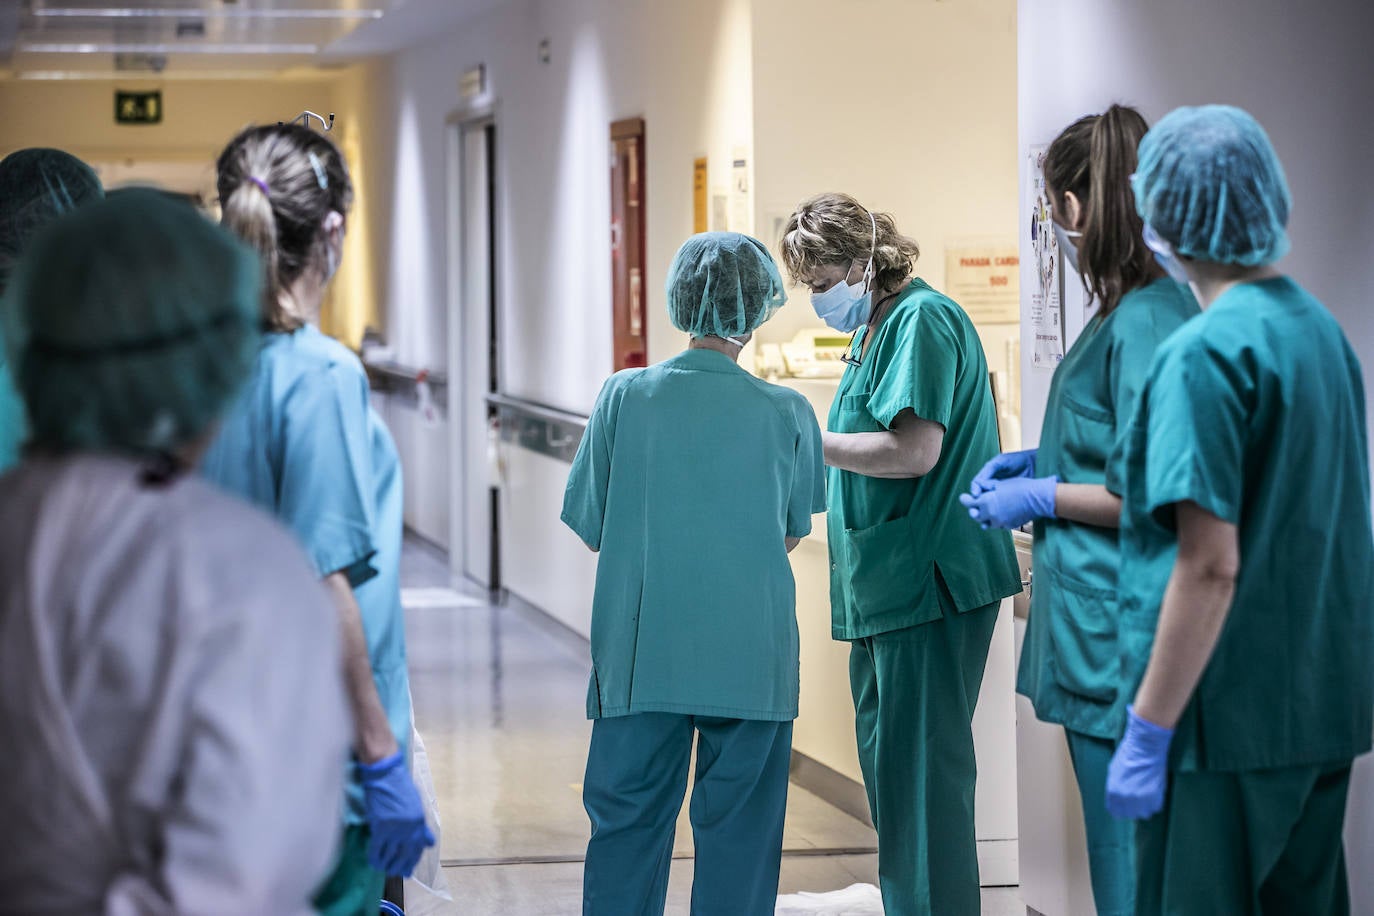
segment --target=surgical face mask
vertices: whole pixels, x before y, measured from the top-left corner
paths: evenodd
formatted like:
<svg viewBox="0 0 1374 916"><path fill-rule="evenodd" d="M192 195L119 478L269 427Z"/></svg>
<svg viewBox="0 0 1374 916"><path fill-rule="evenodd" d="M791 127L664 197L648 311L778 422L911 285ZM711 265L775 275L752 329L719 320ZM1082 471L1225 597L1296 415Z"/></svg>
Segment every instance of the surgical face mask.
<svg viewBox="0 0 1374 916"><path fill-rule="evenodd" d="M869 213L873 235L870 255L860 281L853 284L848 283L848 275L823 292L811 294L811 304L818 317L830 327L842 333L851 333L866 321L872 309L872 292L869 288L873 274L873 258L876 251L876 219Z"/></svg>
<svg viewBox="0 0 1374 916"><path fill-rule="evenodd" d="M722 338L742 350L747 345L748 341L741 340L734 337L727 336Z"/></svg>
<svg viewBox="0 0 1374 916"><path fill-rule="evenodd" d="M1058 223L1051 220L1054 234L1065 259L1075 272L1081 272L1079 268L1077 240L1083 236L1081 232L1065 229Z"/></svg>
<svg viewBox="0 0 1374 916"><path fill-rule="evenodd" d="M1154 254L1156 259L1166 272L1170 278L1177 282L1191 286L1191 280L1176 254L1172 244L1163 239L1148 223L1144 225L1143 238L1146 245Z"/></svg>

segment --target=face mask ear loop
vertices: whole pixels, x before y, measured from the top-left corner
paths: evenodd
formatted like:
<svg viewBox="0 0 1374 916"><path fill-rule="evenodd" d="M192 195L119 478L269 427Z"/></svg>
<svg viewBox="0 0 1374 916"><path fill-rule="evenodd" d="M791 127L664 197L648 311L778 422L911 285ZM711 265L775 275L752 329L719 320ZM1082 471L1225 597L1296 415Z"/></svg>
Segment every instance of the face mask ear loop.
<svg viewBox="0 0 1374 916"><path fill-rule="evenodd" d="M866 292L870 290L872 282L874 278L874 259L876 255L876 243L877 237L876 224L876 220L871 211L867 211L870 218L872 230L872 236L870 256L864 274L864 288Z"/></svg>

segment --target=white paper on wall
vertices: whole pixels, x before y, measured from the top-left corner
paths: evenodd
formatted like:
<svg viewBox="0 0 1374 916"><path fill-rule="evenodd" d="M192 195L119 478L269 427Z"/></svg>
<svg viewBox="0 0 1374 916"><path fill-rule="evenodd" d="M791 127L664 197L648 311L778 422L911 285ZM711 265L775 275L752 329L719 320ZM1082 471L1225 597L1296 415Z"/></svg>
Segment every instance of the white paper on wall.
<svg viewBox="0 0 1374 916"><path fill-rule="evenodd" d="M1033 280L1025 294L1031 297L1031 323L1034 339L1032 350L1032 368L1053 372L1065 354L1065 334L1063 300L1063 269L1058 243L1052 227L1050 203L1043 172L1043 163L1048 146L1040 145L1029 148L1026 165L1029 176L1024 184L1028 198L1025 212L1030 214L1029 225L1024 229L1029 233Z"/></svg>

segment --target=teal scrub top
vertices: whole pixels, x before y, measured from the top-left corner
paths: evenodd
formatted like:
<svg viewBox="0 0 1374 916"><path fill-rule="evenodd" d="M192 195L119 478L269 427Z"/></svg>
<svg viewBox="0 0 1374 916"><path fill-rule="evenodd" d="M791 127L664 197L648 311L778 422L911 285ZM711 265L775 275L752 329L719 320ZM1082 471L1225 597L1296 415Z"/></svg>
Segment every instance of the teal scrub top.
<svg viewBox="0 0 1374 916"><path fill-rule="evenodd" d="M1370 749L1374 712L1374 562L1365 402L1360 364L1337 322L1318 301L1287 277L1236 285L1162 345L1150 371L1132 422L1124 465L1123 559L1120 580L1123 692L1133 698L1147 664L1159 610L1176 554L1175 504L1188 500L1239 529L1240 567L1232 606L1213 654L1175 732L1173 766L1182 769L1232 771L1309 765L1347 760Z"/></svg>
<svg viewBox="0 0 1374 916"><path fill-rule="evenodd" d="M829 503L827 522L831 568L832 636L840 640L854 640L929 622L943 616L938 588L960 614L1020 592L1020 576L1009 531L980 529L957 500L980 468L999 451L996 409L982 345L967 314L953 301L917 278L899 296L866 353L862 349L869 327L858 330L851 351L862 356L860 365L847 365L829 415L828 429L839 434L888 430L896 416L906 409L945 428L941 457L929 474L919 478L880 479L834 468L828 469Z"/></svg>
<svg viewBox="0 0 1374 916"><path fill-rule="evenodd" d="M591 643L593 667L586 706L589 719L658 712L786 722L797 717L799 653L794 581L784 539L809 534L812 515L826 509L820 430L810 405L799 393L758 380L720 352L692 349L649 368L625 370L609 378L598 399L567 481L562 520L589 546L600 551L593 605Z"/></svg>
<svg viewBox="0 0 1374 916"><path fill-rule="evenodd" d="M1118 628L1117 575L1120 562L1119 530L1058 519L1036 520L1034 527L1034 585L1016 689L1031 700L1039 719L1064 725L1076 732L1106 739L1118 739L1124 726L1124 700L1118 697ZM1182 324L1199 313L1196 300L1188 288L1164 277L1125 294L1111 313L1094 317L1054 371L1036 461L1036 476L1058 476L1063 483L1104 485L1109 466L1120 462L1135 404L1157 347Z"/></svg>
<svg viewBox="0 0 1374 916"><path fill-rule="evenodd" d="M4 344L3 337L0 337L0 474L18 463L20 448L25 437L26 422L23 404L10 377L9 365L5 359L3 350Z"/></svg>
<svg viewBox="0 0 1374 916"><path fill-rule="evenodd" d="M255 372L203 461L203 474L221 487L274 514L298 537L320 578L344 571L359 604L374 680L394 735L404 753L408 748L411 729L411 706L405 659L404 618L398 587L402 529L402 487L399 460L391 437L371 407L367 376L354 353L309 325L295 332L268 334ZM361 795L355 781L350 787L349 822L362 823Z"/></svg>

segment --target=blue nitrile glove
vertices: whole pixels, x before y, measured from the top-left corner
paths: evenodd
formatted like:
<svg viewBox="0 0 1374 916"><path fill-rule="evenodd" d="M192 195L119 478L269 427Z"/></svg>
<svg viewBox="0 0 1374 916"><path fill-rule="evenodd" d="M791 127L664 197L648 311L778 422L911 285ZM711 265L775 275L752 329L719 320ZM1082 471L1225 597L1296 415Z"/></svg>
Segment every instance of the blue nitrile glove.
<svg viewBox="0 0 1374 916"><path fill-rule="evenodd" d="M995 480L1034 476L1037 449L1029 449L1021 451L1002 453L989 460L972 480L970 490L971 495L978 496L990 488Z"/></svg>
<svg viewBox="0 0 1374 916"><path fill-rule="evenodd" d="M968 508L970 517L979 523L983 529L997 528L1010 529L1018 528L1035 519L1056 517L1056 498L1057 476L1043 478L1019 477L992 480L980 495L963 494L959 497L961 504Z"/></svg>
<svg viewBox="0 0 1374 916"><path fill-rule="evenodd" d="M1126 731L1110 762L1106 786L1106 808L1112 816L1122 819L1144 819L1153 816L1163 807L1168 777L1168 757L1173 731L1136 716L1133 706L1127 706L1128 720Z"/></svg>
<svg viewBox="0 0 1374 916"><path fill-rule="evenodd" d="M433 845L435 840L426 823L422 802L405 764L403 753L398 753L371 764L357 764L364 793L365 813L371 836L368 851L368 862L371 867L391 877L410 877L425 848Z"/></svg>

